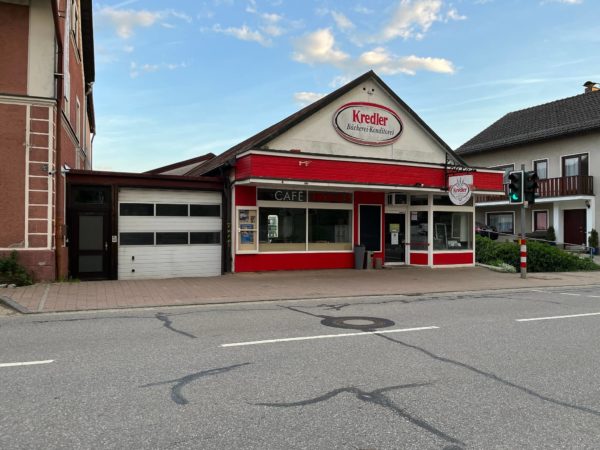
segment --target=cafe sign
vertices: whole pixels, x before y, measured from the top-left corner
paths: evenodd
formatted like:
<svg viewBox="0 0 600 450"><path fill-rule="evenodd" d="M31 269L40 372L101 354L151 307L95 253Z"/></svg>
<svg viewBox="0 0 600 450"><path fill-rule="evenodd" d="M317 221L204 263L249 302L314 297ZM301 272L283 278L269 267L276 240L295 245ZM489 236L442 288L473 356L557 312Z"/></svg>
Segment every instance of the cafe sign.
<svg viewBox="0 0 600 450"><path fill-rule="evenodd" d="M333 119L333 125L338 134L343 138L351 142L363 145L376 146L380 146L387 145L397 140L402 132L403 126L400 118L396 112L386 106L365 102L352 102L343 105L334 112Z"/></svg>
<svg viewBox="0 0 600 450"><path fill-rule="evenodd" d="M448 177L448 191L451 202L455 205L460 206L466 204L472 196L473 175L457 175Z"/></svg>

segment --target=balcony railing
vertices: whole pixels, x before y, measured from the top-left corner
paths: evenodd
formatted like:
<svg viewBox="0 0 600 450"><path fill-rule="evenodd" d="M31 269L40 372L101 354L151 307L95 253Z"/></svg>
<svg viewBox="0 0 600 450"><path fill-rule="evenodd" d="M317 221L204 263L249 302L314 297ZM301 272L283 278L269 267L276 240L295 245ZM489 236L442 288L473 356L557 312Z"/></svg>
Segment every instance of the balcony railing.
<svg viewBox="0 0 600 450"><path fill-rule="evenodd" d="M569 176L567 177L562 177L543 179L538 181L538 188L536 198L545 198L571 196L588 195L593 195L593 176ZM508 201L508 185L505 185L505 195L476 195L475 199L476 203L504 201Z"/></svg>

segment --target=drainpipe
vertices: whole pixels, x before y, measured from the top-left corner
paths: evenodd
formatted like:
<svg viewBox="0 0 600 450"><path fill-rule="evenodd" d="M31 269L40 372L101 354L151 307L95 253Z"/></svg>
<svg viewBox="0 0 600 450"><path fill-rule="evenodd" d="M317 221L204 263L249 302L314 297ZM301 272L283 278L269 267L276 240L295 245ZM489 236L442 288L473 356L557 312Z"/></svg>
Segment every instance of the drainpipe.
<svg viewBox="0 0 600 450"><path fill-rule="evenodd" d="M62 72L64 60L63 38L60 27L57 0L51 1L55 32L55 40L57 48L57 53L55 73L56 87L56 105L57 111L55 125L55 135L56 157L54 174L56 186L55 187L56 197L54 206L55 210L54 244L55 248L55 278L59 278L63 275L61 265L62 255L64 254L63 245L62 232L66 206L64 197L63 191L63 184L65 184L60 166L62 165L62 123L64 74ZM59 205L62 204L62 212Z"/></svg>

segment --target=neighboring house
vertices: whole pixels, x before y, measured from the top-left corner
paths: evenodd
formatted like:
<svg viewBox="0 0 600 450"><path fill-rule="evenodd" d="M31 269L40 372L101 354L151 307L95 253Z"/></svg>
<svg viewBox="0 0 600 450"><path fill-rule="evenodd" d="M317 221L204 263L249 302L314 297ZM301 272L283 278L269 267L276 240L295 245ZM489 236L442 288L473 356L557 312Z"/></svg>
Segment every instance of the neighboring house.
<svg viewBox="0 0 600 450"><path fill-rule="evenodd" d="M94 60L91 0L13 0L0 2L0 53L2 60L0 66L0 174L2 193L0 200L0 256L17 249L21 263L33 272L36 280L48 280L67 276L65 202L65 173L71 169L90 169L92 164L91 140L95 130L92 85L94 81Z"/></svg>
<svg viewBox="0 0 600 450"><path fill-rule="evenodd" d="M535 204L526 210L526 233L546 230L550 226L554 226L557 241L577 245L586 244L591 229L597 229L600 219L600 208L594 192L594 177L600 177L600 92L596 83L586 82L583 94L509 113L457 149L456 153L471 165L505 170L505 184L510 170L519 170L523 164L526 171L536 170L539 177L539 188ZM476 200L477 220L497 227L500 232L520 234L520 218L521 206L509 205L506 197L479 196Z"/></svg>

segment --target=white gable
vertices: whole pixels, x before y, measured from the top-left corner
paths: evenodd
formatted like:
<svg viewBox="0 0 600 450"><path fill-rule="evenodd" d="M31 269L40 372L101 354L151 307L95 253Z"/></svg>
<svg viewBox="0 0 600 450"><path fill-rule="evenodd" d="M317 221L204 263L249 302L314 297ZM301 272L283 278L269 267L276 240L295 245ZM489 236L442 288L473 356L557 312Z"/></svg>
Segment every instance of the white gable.
<svg viewBox="0 0 600 450"><path fill-rule="evenodd" d="M420 162L445 163L446 150L432 136L377 83L373 80L369 79L307 118L302 122L267 143L263 148L268 148L274 150L287 150L298 149L303 152L333 155L403 160ZM357 144L344 139L336 130L333 124L333 116L340 107L351 102L366 102L381 105L394 111L401 119L403 126L403 130L399 138L392 143L382 146L374 146Z"/></svg>

